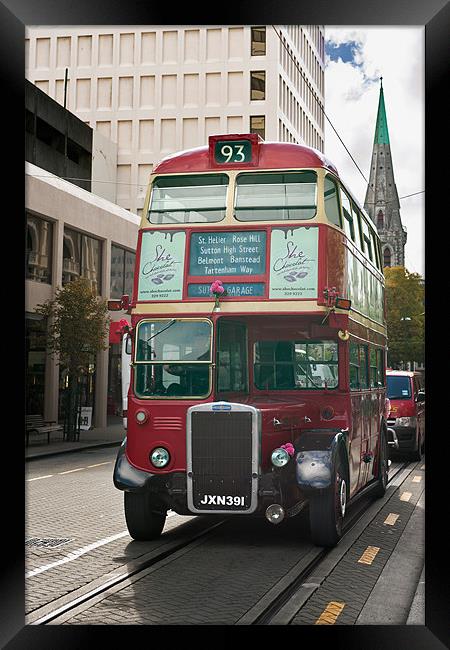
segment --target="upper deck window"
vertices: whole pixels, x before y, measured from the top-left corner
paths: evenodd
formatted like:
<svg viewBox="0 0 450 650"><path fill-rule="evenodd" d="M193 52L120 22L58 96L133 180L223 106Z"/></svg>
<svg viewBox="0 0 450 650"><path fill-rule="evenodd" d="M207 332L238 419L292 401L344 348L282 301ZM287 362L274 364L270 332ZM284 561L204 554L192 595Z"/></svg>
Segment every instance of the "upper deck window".
<svg viewBox="0 0 450 650"><path fill-rule="evenodd" d="M304 220L313 218L316 214L317 198L317 180L316 173L311 171L303 171L301 172L287 172L247 173L239 175L236 182L235 217L240 221L261 221Z"/></svg>
<svg viewBox="0 0 450 650"><path fill-rule="evenodd" d="M341 192L344 221L344 229L347 236L354 242L356 241L355 236L354 213L352 209L351 202L349 198L346 193L342 190Z"/></svg>
<svg viewBox="0 0 450 650"><path fill-rule="evenodd" d="M340 213L339 208L339 201L337 187L336 183L328 174L325 178L324 194L325 202L325 210L328 220L332 223L336 225L341 227Z"/></svg>
<svg viewBox="0 0 450 650"><path fill-rule="evenodd" d="M226 196L228 185L228 177L224 174L206 174L204 175L187 175L158 177L154 180L148 217L150 222L155 224L200 223L220 222L225 217L226 203Z"/></svg>
<svg viewBox="0 0 450 650"><path fill-rule="evenodd" d="M369 261L374 262L374 257L372 249L372 242L370 236L370 230L369 225L362 213L360 218L361 228L361 232L364 249L366 256L371 260Z"/></svg>

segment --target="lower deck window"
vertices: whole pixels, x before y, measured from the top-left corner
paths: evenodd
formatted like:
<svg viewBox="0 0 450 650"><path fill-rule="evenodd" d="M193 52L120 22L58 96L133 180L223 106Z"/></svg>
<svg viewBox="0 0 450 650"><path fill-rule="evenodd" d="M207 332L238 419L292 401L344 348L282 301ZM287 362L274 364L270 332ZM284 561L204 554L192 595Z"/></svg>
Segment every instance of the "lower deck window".
<svg viewBox="0 0 450 650"><path fill-rule="evenodd" d="M338 344L330 341L316 341L312 342L296 341L259 341L254 344L254 382L257 389L264 390L284 390L336 388L338 384Z"/></svg>

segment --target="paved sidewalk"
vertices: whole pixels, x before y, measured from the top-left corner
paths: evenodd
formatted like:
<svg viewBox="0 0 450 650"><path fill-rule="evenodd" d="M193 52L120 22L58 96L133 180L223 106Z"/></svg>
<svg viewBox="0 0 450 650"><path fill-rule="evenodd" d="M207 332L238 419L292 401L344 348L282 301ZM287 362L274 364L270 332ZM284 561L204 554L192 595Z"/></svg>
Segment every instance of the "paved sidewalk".
<svg viewBox="0 0 450 650"><path fill-rule="evenodd" d="M92 447L115 446L119 446L122 442L126 433L121 422L102 428L97 428L87 431L81 430L79 441L64 441L61 433L58 438L54 433L48 444L43 438L39 441L30 439L29 445L25 447L25 460L27 461L32 459L64 453L73 452Z"/></svg>

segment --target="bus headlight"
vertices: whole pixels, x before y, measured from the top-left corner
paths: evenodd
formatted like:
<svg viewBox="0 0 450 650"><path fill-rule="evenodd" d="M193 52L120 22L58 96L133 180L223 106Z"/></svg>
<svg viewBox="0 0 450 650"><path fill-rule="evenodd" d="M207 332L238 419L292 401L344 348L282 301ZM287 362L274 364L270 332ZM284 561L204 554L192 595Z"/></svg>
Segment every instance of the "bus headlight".
<svg viewBox="0 0 450 650"><path fill-rule="evenodd" d="M136 420L139 424L143 424L147 421L149 416L147 411L141 409L136 412L135 416Z"/></svg>
<svg viewBox="0 0 450 650"><path fill-rule="evenodd" d="M150 456L150 460L153 465L158 468L163 468L169 463L170 459L170 454L165 448L161 447L157 447L151 452Z"/></svg>
<svg viewBox="0 0 450 650"><path fill-rule="evenodd" d="M284 449L280 448L276 448L271 455L271 460L272 464L276 467L282 467L286 465L290 460L290 456L288 452Z"/></svg>

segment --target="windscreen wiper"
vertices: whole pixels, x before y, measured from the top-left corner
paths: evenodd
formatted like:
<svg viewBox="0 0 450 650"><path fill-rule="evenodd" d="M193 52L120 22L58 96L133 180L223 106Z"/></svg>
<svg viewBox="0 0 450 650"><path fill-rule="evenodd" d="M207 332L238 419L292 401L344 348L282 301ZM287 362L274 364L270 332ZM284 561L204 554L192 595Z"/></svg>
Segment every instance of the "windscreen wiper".
<svg viewBox="0 0 450 650"><path fill-rule="evenodd" d="M152 346L149 345L149 341L165 331L170 327L176 322L176 319L172 319L167 326L157 332L144 341L148 346L151 354L154 354L156 357L156 354L153 349Z"/></svg>

